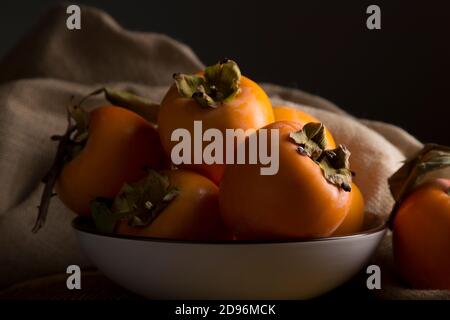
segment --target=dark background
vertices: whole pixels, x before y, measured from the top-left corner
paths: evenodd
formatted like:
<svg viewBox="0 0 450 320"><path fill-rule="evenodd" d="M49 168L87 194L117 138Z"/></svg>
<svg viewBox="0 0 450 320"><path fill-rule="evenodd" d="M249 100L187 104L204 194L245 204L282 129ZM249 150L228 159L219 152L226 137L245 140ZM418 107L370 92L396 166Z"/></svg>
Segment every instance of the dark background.
<svg viewBox="0 0 450 320"><path fill-rule="evenodd" d="M450 91L450 6L444 2L429 1L414 3L407 1L283 1L279 0L265 1L173 1L135 1L79 1L75 3L93 5L107 11L124 26L133 30L163 32L191 46L204 63L213 63L225 56L236 59L246 75L259 82L271 82L298 88L327 98L353 114L360 117L386 121L401 126L423 141L449 144L450 109L448 99ZM52 4L59 1L2 1L0 5L0 55L4 55L33 24L41 13ZM381 30L367 30L366 25L366 9L369 4L378 4L381 8Z"/></svg>

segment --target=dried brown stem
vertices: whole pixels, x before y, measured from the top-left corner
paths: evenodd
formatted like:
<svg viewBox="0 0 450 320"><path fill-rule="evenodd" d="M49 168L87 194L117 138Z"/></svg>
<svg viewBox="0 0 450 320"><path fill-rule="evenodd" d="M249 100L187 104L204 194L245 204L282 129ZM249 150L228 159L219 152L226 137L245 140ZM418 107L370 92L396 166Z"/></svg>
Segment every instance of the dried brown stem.
<svg viewBox="0 0 450 320"><path fill-rule="evenodd" d="M71 138L72 133L76 130L76 126L71 123L70 115L68 112L68 125L66 131L64 135L58 137L57 141L59 141L57 151L53 163L51 167L44 177L42 181L45 185L38 208L38 215L34 226L32 230L33 234L34 233L38 232L40 228L44 225L47 215L49 206L51 199L55 194L53 190L59 175L64 165L67 155L67 147L72 143Z"/></svg>

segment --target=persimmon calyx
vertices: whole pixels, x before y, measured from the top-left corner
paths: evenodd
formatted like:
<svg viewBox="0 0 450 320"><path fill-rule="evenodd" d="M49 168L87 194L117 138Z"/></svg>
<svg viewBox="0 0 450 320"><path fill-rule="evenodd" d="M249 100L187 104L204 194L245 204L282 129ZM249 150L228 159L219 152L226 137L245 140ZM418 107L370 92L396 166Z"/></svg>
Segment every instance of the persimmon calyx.
<svg viewBox="0 0 450 320"><path fill-rule="evenodd" d="M179 193L178 189L171 187L168 177L160 174L150 169L147 177L133 184L124 184L120 192L114 199L98 198L92 201L90 205L91 213L95 224L98 230L104 232L113 232L116 224L120 220L126 220L130 226L143 227L150 225L156 218Z"/></svg>
<svg viewBox="0 0 450 320"><path fill-rule="evenodd" d="M390 190L395 202L389 221L390 225L394 218L396 212L402 202L414 188L420 184L427 173L448 167L450 167L450 147L436 144L425 144L423 148L414 156L406 160L404 164L388 179Z"/></svg>
<svg viewBox="0 0 450 320"><path fill-rule="evenodd" d="M325 148L327 144L327 140L325 135L324 126L322 123L317 123L311 122L304 125L302 129L296 132L291 132L289 136L298 146L297 150L300 154L305 155L315 160L319 158Z"/></svg>
<svg viewBox="0 0 450 320"><path fill-rule="evenodd" d="M344 191L349 192L351 191L352 173L349 167L349 162L350 152L344 145L340 145L335 149L327 150L323 151L322 156L317 160L327 181L343 189Z"/></svg>
<svg viewBox="0 0 450 320"><path fill-rule="evenodd" d="M177 88L180 95L185 98L191 98L197 101L202 107L209 108L216 108L222 103L229 101L237 94L240 92L240 86L241 72L236 62L228 59L225 59L216 64L205 68L204 74L200 75L189 75L177 73L173 76Z"/></svg>
<svg viewBox="0 0 450 320"><path fill-rule="evenodd" d="M339 145L336 149L326 150L327 142L324 124L311 122L304 125L302 129L296 132L291 132L289 136L294 143L298 145L297 150L302 156L307 156L317 163L320 167L326 180L348 192L351 190L352 173L349 168L349 161L350 151L343 145Z"/></svg>

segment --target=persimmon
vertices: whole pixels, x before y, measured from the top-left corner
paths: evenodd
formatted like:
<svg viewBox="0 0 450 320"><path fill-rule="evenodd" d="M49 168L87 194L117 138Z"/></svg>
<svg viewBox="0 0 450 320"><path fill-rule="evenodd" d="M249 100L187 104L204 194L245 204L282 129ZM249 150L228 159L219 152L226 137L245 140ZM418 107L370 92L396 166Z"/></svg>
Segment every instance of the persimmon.
<svg viewBox="0 0 450 320"><path fill-rule="evenodd" d="M235 129L239 128L244 130L260 128L274 121L271 102L266 94L259 85L242 75L238 66L235 62L227 59L215 65L208 67L201 73L194 75L174 74L175 84L171 86L161 103L158 119L158 124L161 141L166 153L170 155L173 147L178 143L172 140L172 134L175 129L186 128L194 137L194 120L202 121L203 129L217 128L224 134L226 129ZM193 169L206 176L218 185L220 181L224 170L224 164L205 164L204 162L194 163L194 154L190 163L184 163L181 167Z"/></svg>
<svg viewBox="0 0 450 320"><path fill-rule="evenodd" d="M239 239L293 239L329 236L336 230L347 214L350 206L351 174L348 161L349 151L342 145L333 150L325 150L324 126L320 123L309 123L304 126L296 122L274 122L263 129L279 130L279 169L276 175L260 175L260 164L243 164L227 165L220 187L219 203L224 221Z"/></svg>
<svg viewBox="0 0 450 320"><path fill-rule="evenodd" d="M60 199L68 208L81 215L86 215L90 213L89 207L90 201L97 197L113 197L118 193L125 182L133 182L143 178L146 174L145 168L162 169L167 166L167 161L159 141L159 137L156 130L150 123L140 116L126 109L114 106L105 106L96 109L89 114L88 137L85 145L77 155L64 165L56 184L56 191Z"/></svg>
<svg viewBox="0 0 450 320"><path fill-rule="evenodd" d="M292 121L300 123L302 126L310 122L321 122L317 118L301 110L288 106L281 105L277 106L274 106L273 109L275 121ZM330 131L325 127L325 134L327 141L327 145L326 147L331 149L336 148L336 144L334 139Z"/></svg>
<svg viewBox="0 0 450 320"><path fill-rule="evenodd" d="M146 168L153 168L158 170L168 168L170 164L159 141L159 136L154 125L141 116L148 114L147 110L142 109L147 102L142 99L137 99L124 92L102 88L83 98L79 104L71 106L68 110L68 125L64 135L55 136L51 139L59 141L57 151L52 165L43 180L45 184L41 198L37 219L32 232L36 232L44 225L54 188L62 202L70 209L80 215L89 215L90 211L89 206L91 200L97 197L113 197L117 194L124 183L138 180L146 175ZM130 102L129 108L110 105L97 108L89 113L80 106L82 102L91 95L103 93L123 102Z"/></svg>
<svg viewBox="0 0 450 320"><path fill-rule="evenodd" d="M231 235L224 225L219 214L218 197L219 190L215 184L205 177L192 171L179 169L164 171L160 173L150 171L148 176L137 183L125 186L116 198L110 210L97 200L93 202L93 216L98 226L104 231L114 231L119 234L136 236L183 240L220 240L231 239Z"/></svg>
<svg viewBox="0 0 450 320"><path fill-rule="evenodd" d="M406 162L404 166L390 179L391 190L396 201L391 220L391 225L393 232L393 245L395 265L400 275L405 282L415 288L424 289L439 289L450 290L450 177L426 179L426 175L429 171L450 166L450 148L436 145L426 145L418 155Z"/></svg>
<svg viewBox="0 0 450 320"><path fill-rule="evenodd" d="M355 183L352 182L351 189L351 203L349 211L344 219L337 229L334 231L333 236L340 236L347 235L355 233L360 232L362 228L364 220L364 199L362 194L360 190Z"/></svg>

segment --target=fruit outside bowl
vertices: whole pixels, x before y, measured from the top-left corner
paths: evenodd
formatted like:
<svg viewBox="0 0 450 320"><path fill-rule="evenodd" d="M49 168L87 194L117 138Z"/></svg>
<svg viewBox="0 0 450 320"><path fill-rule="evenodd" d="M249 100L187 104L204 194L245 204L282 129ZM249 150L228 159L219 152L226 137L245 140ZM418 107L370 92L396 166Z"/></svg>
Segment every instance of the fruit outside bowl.
<svg viewBox="0 0 450 320"><path fill-rule="evenodd" d="M78 217L72 223L82 248L94 265L114 282L142 296L158 299L307 299L317 297L339 286L357 274L367 263L385 234L386 230L385 223L375 216L368 213L363 232L347 236L321 238L297 241L263 242L238 241L213 243L169 240L124 236L97 232L90 219Z"/></svg>

